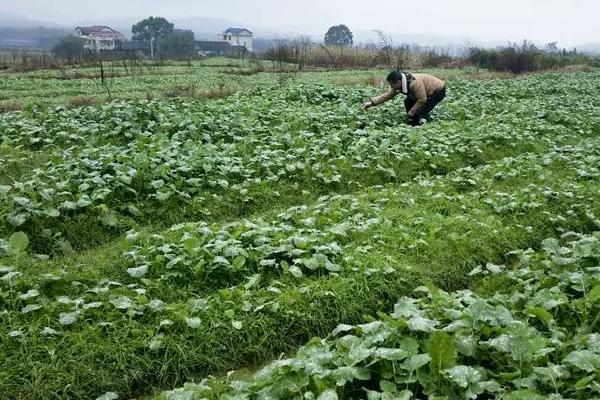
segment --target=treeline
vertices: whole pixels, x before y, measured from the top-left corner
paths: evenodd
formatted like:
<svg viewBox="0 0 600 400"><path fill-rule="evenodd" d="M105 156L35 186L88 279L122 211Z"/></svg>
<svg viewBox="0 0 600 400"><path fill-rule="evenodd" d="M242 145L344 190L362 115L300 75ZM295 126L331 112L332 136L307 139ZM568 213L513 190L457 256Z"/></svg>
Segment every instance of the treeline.
<svg viewBox="0 0 600 400"><path fill-rule="evenodd" d="M556 43L549 43L544 49L536 47L532 42L525 41L520 44L514 43L502 48L496 49L490 49L474 48L470 49L467 59L473 65L495 71L517 73L522 73L543 70L548 70L562 68L573 65L588 65L592 67L600 67L600 62L599 58L579 53L576 49L567 50L558 48Z"/></svg>
<svg viewBox="0 0 600 400"><path fill-rule="evenodd" d="M308 43L306 40L296 40L294 41L283 41L267 50L262 57L280 64L296 64L300 70L309 67L315 67L333 69L362 68L374 68L383 67L387 68L446 67L460 65L460 60L451 54L450 50L426 48L417 46L404 45L396 47L381 46L373 45L357 47L342 47Z"/></svg>
<svg viewBox="0 0 600 400"><path fill-rule="evenodd" d="M384 41L364 46L330 46L312 43L307 37L293 40L283 40L273 45L264 52L263 58L283 64L296 64L300 70L307 67L322 67L330 69L363 68L427 68L472 66L493 71L513 73L517 74L535 71L560 69L570 66L600 67L600 57L579 53L576 49L559 49L554 42L541 49L530 42L510 43L503 47L492 49L476 48L466 48L459 52L454 49L435 48L404 44L396 46Z"/></svg>
<svg viewBox="0 0 600 400"><path fill-rule="evenodd" d="M296 64L300 70L307 66L316 67L324 67L332 69L385 67L386 68L416 68L453 67L470 65L494 71L516 73L563 68L574 65L582 65L592 67L600 66L600 58L579 53L576 49L559 49L557 43L549 43L542 49L525 40L521 43L509 43L504 47L493 49L465 48L461 51L449 48L422 47L417 45L402 44L398 45L394 44L392 38L381 31L377 31L378 40L369 45L353 46L353 34L346 25L331 26L324 37L323 44L314 43L307 37L302 37L292 40L281 40L272 44L264 53L264 58L283 64Z"/></svg>

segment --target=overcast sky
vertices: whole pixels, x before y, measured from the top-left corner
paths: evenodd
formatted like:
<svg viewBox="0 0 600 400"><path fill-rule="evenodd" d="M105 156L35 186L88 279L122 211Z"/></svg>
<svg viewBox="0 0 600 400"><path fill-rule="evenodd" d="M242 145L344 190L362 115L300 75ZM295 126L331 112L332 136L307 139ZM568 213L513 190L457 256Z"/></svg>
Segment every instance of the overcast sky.
<svg viewBox="0 0 600 400"><path fill-rule="evenodd" d="M598 18L600 14L600 0L429 0L419 1L385 0L307 0L295 1L273 0L104 0L98 1L66 0L0 0L0 13L22 15L32 19L47 20L64 24L72 23L82 20L96 20L101 25L103 18L157 15L173 18L192 17L213 17L244 22L249 24L308 33L324 32L330 25L344 23L352 30L380 29L389 32L443 34L453 36L466 36L479 40L520 40L525 38L541 42L557 41L564 46L600 41L600 32Z"/></svg>

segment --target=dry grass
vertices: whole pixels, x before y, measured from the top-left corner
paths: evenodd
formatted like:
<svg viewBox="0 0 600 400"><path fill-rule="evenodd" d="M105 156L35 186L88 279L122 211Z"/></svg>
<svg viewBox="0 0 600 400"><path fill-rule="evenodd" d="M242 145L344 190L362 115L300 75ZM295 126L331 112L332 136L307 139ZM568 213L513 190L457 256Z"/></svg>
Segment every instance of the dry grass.
<svg viewBox="0 0 600 400"><path fill-rule="evenodd" d="M204 97L210 99L215 99L228 97L236 93L238 91L234 89L229 87L224 87L222 88L214 88L207 91L204 91L200 92L200 97Z"/></svg>
<svg viewBox="0 0 600 400"><path fill-rule="evenodd" d="M231 68L220 72L230 75L249 76L257 74L262 72L266 72L268 70L263 67L253 67L251 68L243 68L245 69L237 68Z"/></svg>
<svg viewBox="0 0 600 400"><path fill-rule="evenodd" d="M347 78L338 80L337 83L341 85L349 86L366 85L376 87L381 85L384 81L384 79L373 76L370 76L366 78Z"/></svg>
<svg viewBox="0 0 600 400"><path fill-rule="evenodd" d="M592 72L593 70L592 66L585 64L579 64L575 65L571 65L556 69L553 69L552 72L567 72L565 73L574 72Z"/></svg>
<svg viewBox="0 0 600 400"><path fill-rule="evenodd" d="M194 86L175 86L164 91L164 96L168 98L179 98L186 97L184 98L194 97L196 90Z"/></svg>
<svg viewBox="0 0 600 400"><path fill-rule="evenodd" d="M71 98L67 100L66 105L69 108L76 108L104 104L110 101L110 100L102 98L98 98L81 96L77 97Z"/></svg>
<svg viewBox="0 0 600 400"><path fill-rule="evenodd" d="M225 70L219 71L225 74L231 75L246 76L250 76L255 75L261 73L292 73L299 72L297 66L293 65L286 67L271 67L257 66L249 68L232 68ZM306 72L306 68L305 70L302 72Z"/></svg>
<svg viewBox="0 0 600 400"><path fill-rule="evenodd" d="M215 99L224 98L232 95L238 91L233 88L222 85L206 90L199 89L194 86L178 86L168 89L164 92L164 96L168 98L203 99Z"/></svg>
<svg viewBox="0 0 600 400"><path fill-rule="evenodd" d="M4 113L17 111L21 111L23 108L23 106L21 102L16 100L8 100L4 101L0 101L0 113Z"/></svg>
<svg viewBox="0 0 600 400"><path fill-rule="evenodd" d="M501 72L482 70L477 70L475 71L459 74L454 73L450 70L446 75L442 72L437 74L440 79L447 80L461 79L462 80L486 80L509 79L514 78L515 74L508 72Z"/></svg>

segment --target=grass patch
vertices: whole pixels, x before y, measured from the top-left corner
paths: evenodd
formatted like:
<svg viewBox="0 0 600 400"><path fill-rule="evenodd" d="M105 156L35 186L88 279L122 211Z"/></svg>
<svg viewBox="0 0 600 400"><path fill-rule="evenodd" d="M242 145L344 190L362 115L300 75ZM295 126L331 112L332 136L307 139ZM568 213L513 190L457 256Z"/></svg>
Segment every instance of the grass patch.
<svg viewBox="0 0 600 400"><path fill-rule="evenodd" d="M0 101L0 114L5 113L17 111L21 111L23 109L23 105L20 101L14 100L3 100L5 101Z"/></svg>
<svg viewBox="0 0 600 400"><path fill-rule="evenodd" d="M78 96L79 97L74 97L67 100L66 105L69 108L79 108L84 107L95 106L108 103L108 102L113 101L108 99L96 97Z"/></svg>

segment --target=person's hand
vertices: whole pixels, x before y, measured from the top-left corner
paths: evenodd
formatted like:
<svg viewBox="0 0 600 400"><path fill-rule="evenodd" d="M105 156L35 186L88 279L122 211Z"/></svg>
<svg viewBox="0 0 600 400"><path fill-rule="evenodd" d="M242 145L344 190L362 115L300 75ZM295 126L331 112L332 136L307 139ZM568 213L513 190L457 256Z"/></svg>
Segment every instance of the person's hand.
<svg viewBox="0 0 600 400"><path fill-rule="evenodd" d="M372 107L373 106L373 102L371 101L366 101L368 102L364 102L361 106L363 110L366 110Z"/></svg>

